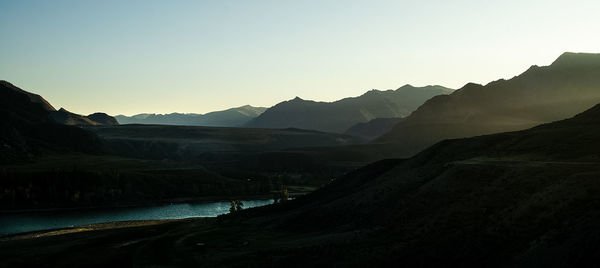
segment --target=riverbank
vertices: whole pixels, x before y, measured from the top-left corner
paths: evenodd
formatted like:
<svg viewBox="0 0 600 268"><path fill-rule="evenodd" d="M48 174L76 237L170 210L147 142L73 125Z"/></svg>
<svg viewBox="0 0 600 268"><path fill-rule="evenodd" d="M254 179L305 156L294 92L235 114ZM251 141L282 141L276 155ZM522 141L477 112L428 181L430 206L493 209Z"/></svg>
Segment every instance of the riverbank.
<svg viewBox="0 0 600 268"><path fill-rule="evenodd" d="M30 232L0 236L0 242L19 240L32 239L46 237L69 234L92 231L108 230L112 230L126 228L149 226L174 222L180 222L201 219L199 218L176 219L156 220L147 220L125 221L100 223L78 226L70 228L64 228Z"/></svg>
<svg viewBox="0 0 600 268"><path fill-rule="evenodd" d="M115 222L142 221L181 219L204 217L216 217L220 215L230 213L231 201L221 201L219 202L189 203L170 204L140 207L101 209L77 211L63 211L37 212L5 214L0 214L0 235L23 234L31 232L36 232L57 230L67 228L72 229L89 226L96 224ZM273 199L242 199L244 209L268 205L273 203Z"/></svg>
<svg viewBox="0 0 600 268"><path fill-rule="evenodd" d="M247 195L225 196L186 197L164 200L149 200L134 202L126 202L114 203L92 206L68 207L54 207L32 208L4 209L0 210L0 214L14 214L27 213L50 212L81 211L101 210L112 209L137 208L153 206L180 204L188 203L193 204L198 204L218 202L228 202L232 200L266 200L274 198L272 194L264 194L260 195ZM307 194L317 189L316 187L302 186L288 186L289 196L293 198L299 196Z"/></svg>

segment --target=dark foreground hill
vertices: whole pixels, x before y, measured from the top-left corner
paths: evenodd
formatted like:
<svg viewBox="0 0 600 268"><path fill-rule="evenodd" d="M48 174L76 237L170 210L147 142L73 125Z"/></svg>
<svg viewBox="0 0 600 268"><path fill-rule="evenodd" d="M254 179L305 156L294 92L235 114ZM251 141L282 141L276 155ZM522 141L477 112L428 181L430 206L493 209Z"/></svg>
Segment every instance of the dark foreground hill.
<svg viewBox="0 0 600 268"><path fill-rule="evenodd" d="M449 94L453 90L440 86L413 87L408 84L395 90L380 91L376 90L371 90L360 96L351 98L347 98L333 102L316 102L298 98L280 103L270 108L256 118L251 121L245 126L255 128L295 128L315 130L337 133L342 133L357 123L362 123L377 118L403 117L408 115L427 100L438 95Z"/></svg>
<svg viewBox="0 0 600 268"><path fill-rule="evenodd" d="M70 151L83 152L100 152L102 148L101 142L95 135L88 131L75 127L59 124L52 120L52 114L58 113L48 102L38 95L27 92L5 81L0 81L0 148L0 163L26 159L42 152Z"/></svg>
<svg viewBox="0 0 600 268"><path fill-rule="evenodd" d="M234 108L221 111L217 111L204 114L185 114L181 113L161 114L139 114L131 116L118 115L114 117L122 124L150 124L173 125L202 126L231 127L238 127L242 126L265 111L267 109L263 107L255 107L248 105Z"/></svg>
<svg viewBox="0 0 600 268"><path fill-rule="evenodd" d="M410 156L443 139L465 137L524 129L545 123L568 118L587 109L600 102L600 54L574 53L565 53L549 66L533 66L520 75L508 80L498 80L485 85L469 84L449 95L438 96L429 100L403 121L399 123L388 133L379 139L377 142L398 143L398 155Z"/></svg>
<svg viewBox="0 0 600 268"><path fill-rule="evenodd" d="M375 267L594 267L600 258L598 247L600 243L600 157L600 105L595 107L573 118L522 131L443 141L409 159L380 161L347 174L314 193L283 204L248 210L238 214L223 216L215 220L192 220L148 227L91 232L0 243L0 256L8 266L54 264L67 266L90 265L86 260L93 255L95 265L160 266L175 266L198 265L224 267L304 267L308 266Z"/></svg>

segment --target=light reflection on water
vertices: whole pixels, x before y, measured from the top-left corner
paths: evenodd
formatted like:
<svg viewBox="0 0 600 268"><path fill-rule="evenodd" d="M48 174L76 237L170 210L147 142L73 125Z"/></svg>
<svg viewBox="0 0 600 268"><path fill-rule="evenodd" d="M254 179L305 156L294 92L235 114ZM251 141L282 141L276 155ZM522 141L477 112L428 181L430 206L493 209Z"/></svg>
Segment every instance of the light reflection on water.
<svg viewBox="0 0 600 268"><path fill-rule="evenodd" d="M145 207L120 208L83 211L36 212L29 213L9 214L0 215L0 235L12 234L26 232L51 229L71 227L96 223L119 221L144 220L179 219L194 217L215 217L219 215L229 213L230 202L213 202L211 203L204 203L192 204L188 203ZM274 200L242 200L245 209L248 208L272 204Z"/></svg>

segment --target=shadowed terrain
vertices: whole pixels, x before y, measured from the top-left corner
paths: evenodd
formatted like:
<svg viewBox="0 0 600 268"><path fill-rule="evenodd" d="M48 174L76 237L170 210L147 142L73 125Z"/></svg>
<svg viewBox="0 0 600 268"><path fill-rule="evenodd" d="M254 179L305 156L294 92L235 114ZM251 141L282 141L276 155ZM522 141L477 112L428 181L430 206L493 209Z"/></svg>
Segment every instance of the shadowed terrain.
<svg viewBox="0 0 600 268"><path fill-rule="evenodd" d="M396 266L400 264L413 267L465 266L508 267L518 266L537 267L561 267L588 266L596 263L600 255L597 250L600 234L596 227L600 222L600 164L600 143L597 138L600 134L600 105L572 118L522 131L440 142L410 159L380 161L347 174L313 193L286 203L247 210L243 212L219 217L215 220L193 220L136 228L87 232L33 239L6 241L0 244L4 264L12 266L51 263L76 267L92 251L98 258L94 265L189 265L198 264L223 267L306 266Z"/></svg>
<svg viewBox="0 0 600 268"><path fill-rule="evenodd" d="M394 125L403 120L403 118L376 118L364 123L359 123L352 126L345 131L344 134L352 136L360 137L365 139L370 140L374 139L386 133L392 129Z"/></svg>
<svg viewBox="0 0 600 268"><path fill-rule="evenodd" d="M376 142L391 143L398 143L398 156L410 156L443 139L465 137L524 129L538 125L570 117L587 109L600 102L600 54L576 53L564 53L549 66L533 66L520 75L508 80L497 80L486 85L468 84L449 95L436 96L429 100L404 120L396 125L391 131L379 138Z"/></svg>
<svg viewBox="0 0 600 268"><path fill-rule="evenodd" d="M360 143L360 139L344 135L294 129L256 129L145 125L114 125L114 118L98 112L86 117L71 113L63 109L57 111L40 96L22 90L7 82L0 82L0 123L1 127L0 133L0 210L46 209L59 208L136 205L193 200L206 200L240 196L254 196L271 197L272 191L281 189L283 185L305 189L312 189L357 166L353 165L338 167L316 161L302 154L284 151L288 148L311 146L331 146Z"/></svg>
<svg viewBox="0 0 600 268"><path fill-rule="evenodd" d="M600 267L600 34L600 1L288 1L0 1L0 214L0 268L62 267L109 268L132 267L165 268L183 267L266 268L403 268L543 268Z"/></svg>

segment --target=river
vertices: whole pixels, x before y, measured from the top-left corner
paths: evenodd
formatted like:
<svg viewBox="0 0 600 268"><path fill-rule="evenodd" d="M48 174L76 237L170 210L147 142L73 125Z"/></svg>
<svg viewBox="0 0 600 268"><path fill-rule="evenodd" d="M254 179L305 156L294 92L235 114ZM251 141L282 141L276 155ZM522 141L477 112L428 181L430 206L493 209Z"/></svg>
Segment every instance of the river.
<svg viewBox="0 0 600 268"><path fill-rule="evenodd" d="M179 219L195 217L215 217L219 215L229 213L230 202L212 202L208 203L199 203L195 204L189 203L143 207L118 208L108 209L97 209L89 210L41 212L15 213L0 214L0 235L4 235L35 231L72 227L91 224L120 221L145 220ZM274 200L242 200L245 209L248 208L272 204Z"/></svg>

